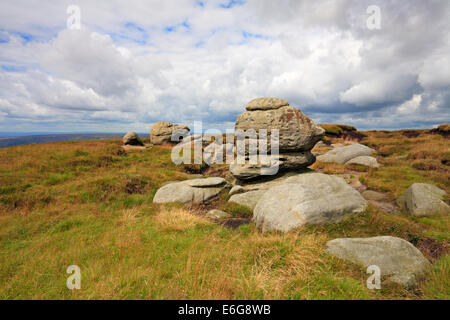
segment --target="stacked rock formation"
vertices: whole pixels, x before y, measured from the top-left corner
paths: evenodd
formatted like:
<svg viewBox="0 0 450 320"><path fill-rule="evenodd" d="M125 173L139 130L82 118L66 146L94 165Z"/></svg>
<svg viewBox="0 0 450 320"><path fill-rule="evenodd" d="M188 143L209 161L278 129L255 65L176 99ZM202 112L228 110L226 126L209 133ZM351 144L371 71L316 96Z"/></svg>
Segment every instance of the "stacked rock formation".
<svg viewBox="0 0 450 320"><path fill-rule="evenodd" d="M271 148L270 144L271 138L271 130L277 129L279 133L279 158L278 160L279 170L294 169L299 169L307 167L315 162L315 157L310 151L314 146L324 135L324 129L318 126L307 116L298 109L293 107L285 100L277 98L257 98L250 101L246 107L246 111L239 116L235 125L235 130L242 130L246 131L252 129L256 131L257 137L260 129L267 129L267 153L270 154ZM230 166L230 172L237 178L245 180L254 178L262 175L261 170L264 166L260 164L249 164L234 164Z"/></svg>
<svg viewBox="0 0 450 320"><path fill-rule="evenodd" d="M170 123L171 122L161 121L163 122L158 122L153 125L150 132L150 142L153 144L158 145L169 142L172 142L172 139L173 136L177 138L175 142L177 142L182 139L177 140L180 137L185 137L190 130L186 125L181 125Z"/></svg>

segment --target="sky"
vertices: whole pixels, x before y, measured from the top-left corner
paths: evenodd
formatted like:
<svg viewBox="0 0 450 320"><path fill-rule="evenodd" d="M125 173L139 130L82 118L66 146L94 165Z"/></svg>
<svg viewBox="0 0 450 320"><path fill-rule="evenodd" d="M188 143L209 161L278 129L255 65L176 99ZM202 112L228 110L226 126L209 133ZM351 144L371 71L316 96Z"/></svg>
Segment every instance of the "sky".
<svg viewBox="0 0 450 320"><path fill-rule="evenodd" d="M69 0L1 0L0 5L0 132L147 132L155 121L168 121L191 125L195 121L203 121L203 128L232 129L237 116L244 111L246 103L256 97L279 97L287 100L318 123L340 123L353 125L360 129L430 128L444 122L450 122L450 1L424 0L322 0L210 0ZM74 12L68 9L72 4L79 8L80 28L76 28ZM379 8L379 16L372 8Z"/></svg>

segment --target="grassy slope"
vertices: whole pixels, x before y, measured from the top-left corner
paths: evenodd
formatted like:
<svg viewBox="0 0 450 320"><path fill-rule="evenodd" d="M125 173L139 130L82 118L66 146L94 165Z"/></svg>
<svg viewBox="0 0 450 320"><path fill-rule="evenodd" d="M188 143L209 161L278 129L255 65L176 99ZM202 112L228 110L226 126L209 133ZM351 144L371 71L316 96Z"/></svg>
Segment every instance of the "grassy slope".
<svg viewBox="0 0 450 320"><path fill-rule="evenodd" d="M425 298L448 299L450 264L448 254L440 257L416 289L407 291L393 284L383 285L382 291L371 291L365 288L365 269L326 255L323 249L327 240L343 236L395 235L411 240L431 239L440 245L448 244L449 217L412 219L404 214L397 216L387 214L372 206L362 215L335 225L307 228L286 234L261 234L250 224L232 230L211 222L198 214L207 208L176 205L156 205L151 202L154 192L166 181L189 178L182 167L176 167L170 160L170 148L159 147L122 154L118 141L83 141L0 148L0 298L105 299L109 298L138 299L144 298L235 299L334 299ZM367 141L378 149L385 148L392 152L380 161L386 165L377 171L364 172L363 180L372 188L384 190L394 198L413 181L433 182L449 191L448 171L435 172L413 168L407 165L413 147L436 150L441 158L447 144L438 136L421 138L391 149L387 147L393 140L377 133ZM66 287L66 268L73 264L80 266L82 274L82 290L69 291ZM224 204L227 198L225 192L212 206L223 207L237 215L248 216L247 210ZM337 172L345 169L335 166L319 168L324 171Z"/></svg>

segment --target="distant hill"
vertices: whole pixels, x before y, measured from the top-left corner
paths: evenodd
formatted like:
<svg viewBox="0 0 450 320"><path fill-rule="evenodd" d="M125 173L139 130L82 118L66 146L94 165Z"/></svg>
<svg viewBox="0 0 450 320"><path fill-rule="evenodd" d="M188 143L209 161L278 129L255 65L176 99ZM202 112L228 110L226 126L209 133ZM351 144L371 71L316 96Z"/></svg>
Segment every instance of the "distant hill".
<svg viewBox="0 0 450 320"><path fill-rule="evenodd" d="M121 139L125 133L118 133L106 134L99 133L95 134L56 134L34 135L10 137L0 137L0 147L6 147L18 145L34 144L50 142L69 141L89 140L110 139ZM147 134L139 134L141 137L146 138L150 135Z"/></svg>

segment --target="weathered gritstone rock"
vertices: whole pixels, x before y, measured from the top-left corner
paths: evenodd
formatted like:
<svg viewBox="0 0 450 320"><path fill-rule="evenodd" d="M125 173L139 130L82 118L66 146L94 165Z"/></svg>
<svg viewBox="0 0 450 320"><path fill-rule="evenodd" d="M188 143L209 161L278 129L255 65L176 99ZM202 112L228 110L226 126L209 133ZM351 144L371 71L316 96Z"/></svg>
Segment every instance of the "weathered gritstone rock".
<svg viewBox="0 0 450 320"><path fill-rule="evenodd" d="M350 160L360 156L370 156L375 150L363 145L357 143L347 146L338 147L330 151L323 155L317 156L317 160L321 162L332 162L340 164L344 164Z"/></svg>
<svg viewBox="0 0 450 320"><path fill-rule="evenodd" d="M237 178L243 180L247 180L252 179L256 177L263 176L269 176L277 174L280 171L287 171L285 170L304 168L314 163L316 158L309 150L304 152L290 153L283 153L278 155L278 161L275 161L276 157L272 157L273 158L272 167L268 165L260 164L251 164L249 163L241 165L239 164L234 164L230 165L230 172ZM268 155L269 158L272 156Z"/></svg>
<svg viewBox="0 0 450 320"><path fill-rule="evenodd" d="M376 158L369 156L360 156L353 158L345 163L347 164L353 164L365 166L373 168L377 168L380 166Z"/></svg>
<svg viewBox="0 0 450 320"><path fill-rule="evenodd" d="M172 142L172 135L179 137L186 136L190 130L187 126L170 123L171 122L161 121L163 122L158 122L153 125L150 132L150 139L151 143L157 145L162 144L166 142ZM177 140L173 142L178 142Z"/></svg>
<svg viewBox="0 0 450 320"><path fill-rule="evenodd" d="M153 200L154 203L165 203L176 202L187 203L191 202L196 203L204 203L218 195L224 187L224 183L220 183L219 179L226 181L221 178L208 178L204 179L184 180L186 181L168 183L157 190Z"/></svg>
<svg viewBox="0 0 450 320"><path fill-rule="evenodd" d="M375 265L379 267L382 275L390 276L390 280L401 284L405 286L413 286L417 278L429 267L430 264L420 251L407 241L399 238L388 236L380 236L369 238L341 238L332 240L327 243L327 252L332 255L339 258L363 265L365 267Z"/></svg>
<svg viewBox="0 0 450 320"><path fill-rule="evenodd" d="M363 192L362 191L362 195L366 200L381 201L386 200L387 197L386 194L381 193L376 191L371 190L367 190Z"/></svg>
<svg viewBox="0 0 450 320"><path fill-rule="evenodd" d="M256 98L252 100L246 105L246 110L250 111L257 110L266 110L277 109L283 106L287 106L290 104L286 100L278 98Z"/></svg>
<svg viewBox="0 0 450 320"><path fill-rule="evenodd" d="M266 191L264 190L254 190L256 191L251 191L243 193L237 194L231 196L228 202L233 202L249 208L249 209L253 210L258 202Z"/></svg>
<svg viewBox="0 0 450 320"><path fill-rule="evenodd" d="M319 173L306 173L290 177L285 180L283 184L272 187L266 191L258 202L254 210L253 219L257 226L261 228L263 232L272 230L276 230L284 232L306 225L333 223L339 222L348 216L358 214L362 212L366 209L367 203L358 192L349 186L344 179Z"/></svg>
<svg viewBox="0 0 450 320"><path fill-rule="evenodd" d="M406 209L411 215L418 216L425 216L429 215L450 213L450 206L443 201L442 200L446 193L445 191L433 185L422 183L413 183L397 201L399 205Z"/></svg>
<svg viewBox="0 0 450 320"><path fill-rule="evenodd" d="M229 195L231 196L237 194L245 192L244 188L241 186L237 185L233 187L232 187L230 191L229 190Z"/></svg>
<svg viewBox="0 0 450 320"><path fill-rule="evenodd" d="M124 145L140 146L144 146L144 144L141 139L136 132L130 131L124 136L122 140Z"/></svg>
<svg viewBox="0 0 450 320"><path fill-rule="evenodd" d="M241 114L236 121L235 130L245 130L254 129L258 135L260 129L267 129L267 139L271 140L271 130L275 129L279 130L279 148L280 152L285 152L307 151L311 150L314 146L324 135L324 129L318 126L307 116L297 109L291 106L284 106L277 109L247 111ZM270 148L268 148L267 152L270 152Z"/></svg>
<svg viewBox="0 0 450 320"><path fill-rule="evenodd" d="M208 211L206 214L207 217L214 219L221 219L226 218L230 216L231 215L223 211L215 209Z"/></svg>

